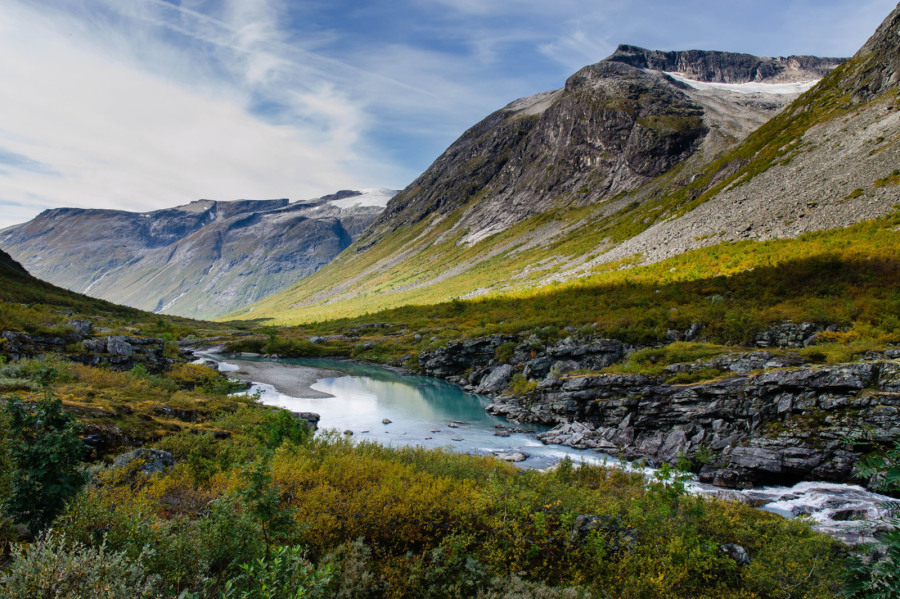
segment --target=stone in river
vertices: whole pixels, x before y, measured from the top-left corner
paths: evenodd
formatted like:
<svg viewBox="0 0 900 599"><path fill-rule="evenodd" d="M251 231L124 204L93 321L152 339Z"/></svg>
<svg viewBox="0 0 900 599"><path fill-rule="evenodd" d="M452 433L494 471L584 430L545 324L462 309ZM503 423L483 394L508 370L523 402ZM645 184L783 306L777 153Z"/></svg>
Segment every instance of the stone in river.
<svg viewBox="0 0 900 599"><path fill-rule="evenodd" d="M498 459L511 462L520 462L524 461L527 457L526 455L520 452L495 452L494 456Z"/></svg>

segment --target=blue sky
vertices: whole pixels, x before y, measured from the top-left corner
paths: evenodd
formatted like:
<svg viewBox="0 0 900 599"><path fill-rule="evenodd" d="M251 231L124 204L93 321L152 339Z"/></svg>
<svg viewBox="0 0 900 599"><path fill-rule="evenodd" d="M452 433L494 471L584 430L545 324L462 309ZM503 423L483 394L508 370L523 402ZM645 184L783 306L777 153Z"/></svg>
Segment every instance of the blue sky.
<svg viewBox="0 0 900 599"><path fill-rule="evenodd" d="M307 199L345 188L405 186L470 125L516 98L560 87L571 73L610 54L620 42L660 49L717 49L765 55L813 54L851 56L896 5L894 0L669 1L657 0L374 0L3 0L0 4L0 208L0 227L27 220L46 208L71 206L148 211L197 199L278 198Z"/></svg>

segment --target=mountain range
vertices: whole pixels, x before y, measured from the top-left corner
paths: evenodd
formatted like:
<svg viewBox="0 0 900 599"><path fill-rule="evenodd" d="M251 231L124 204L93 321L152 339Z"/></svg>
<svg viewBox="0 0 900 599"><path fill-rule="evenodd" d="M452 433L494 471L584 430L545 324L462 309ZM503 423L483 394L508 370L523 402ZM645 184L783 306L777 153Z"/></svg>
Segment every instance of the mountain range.
<svg viewBox="0 0 900 599"><path fill-rule="evenodd" d="M379 189L360 191L343 191L307 202L280 200L218 202L204 199L183 206L146 213L107 210L57 209L45 211L30 222L0 231L0 246L7 248L33 275L71 290L150 311L207 319L229 312L278 291L314 272L351 244L378 215L395 192Z"/></svg>
<svg viewBox="0 0 900 599"><path fill-rule="evenodd" d="M74 290L153 311L196 317L261 318L290 323L353 315L410 304L423 304L517 292L656 261L696 249L742 240L768 240L846 226L890 213L900 197L897 92L898 62L896 9L860 51L850 59L803 56L773 57L700 50L665 52L623 45L605 60L577 71L560 88L513 101L470 128L419 177L388 202L391 192L343 192L311 202L291 203L286 200L226 202L199 201L181 207L144 214L63 209L47 211L28 223L0 231L0 244L35 275ZM380 198L351 209L346 196L366 198Z"/></svg>

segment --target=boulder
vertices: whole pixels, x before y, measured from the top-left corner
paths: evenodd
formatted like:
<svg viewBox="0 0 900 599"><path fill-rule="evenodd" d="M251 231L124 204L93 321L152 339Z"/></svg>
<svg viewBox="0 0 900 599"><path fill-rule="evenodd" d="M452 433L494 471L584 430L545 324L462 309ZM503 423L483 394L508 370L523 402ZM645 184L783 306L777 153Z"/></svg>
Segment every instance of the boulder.
<svg viewBox="0 0 900 599"><path fill-rule="evenodd" d="M735 562L740 566L748 566L751 562L749 554L746 549L739 545L730 543L728 544L719 545L719 551L724 554Z"/></svg>
<svg viewBox="0 0 900 599"><path fill-rule="evenodd" d="M521 462L527 460L527 455L521 452L509 451L511 452L494 452L493 456L494 455L497 459L510 462Z"/></svg>
<svg viewBox="0 0 900 599"><path fill-rule="evenodd" d="M505 364L492 368L488 374L483 378L476 389L476 393L484 394L485 393L496 393L504 389L508 385L513 373L513 368L508 364Z"/></svg>
<svg viewBox="0 0 900 599"><path fill-rule="evenodd" d="M131 469L138 470L145 475L149 475L160 472L172 467L176 464L176 460L172 454L166 451L150 448L139 448L117 456L112 465L113 469Z"/></svg>
<svg viewBox="0 0 900 599"><path fill-rule="evenodd" d="M66 324L67 327L72 329L76 332L80 334L90 334L93 328L93 323L89 321L83 320L74 320L67 323Z"/></svg>

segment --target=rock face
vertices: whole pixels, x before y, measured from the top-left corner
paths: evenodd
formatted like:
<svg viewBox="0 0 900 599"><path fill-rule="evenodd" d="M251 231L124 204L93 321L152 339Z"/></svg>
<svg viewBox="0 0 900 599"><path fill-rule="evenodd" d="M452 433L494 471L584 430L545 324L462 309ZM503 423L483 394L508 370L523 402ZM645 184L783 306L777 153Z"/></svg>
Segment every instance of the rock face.
<svg viewBox="0 0 900 599"><path fill-rule="evenodd" d="M900 81L900 49L897 44L897 38L900 33L900 5L897 6L879 27L875 33L857 53L854 58L864 64L863 68L859 69L857 78L854 82L854 97L859 100L868 100L890 89L895 89Z"/></svg>
<svg viewBox="0 0 900 599"><path fill-rule="evenodd" d="M112 465L113 469L138 469L145 475L150 475L161 472L173 467L176 463L174 456L169 452L157 449L149 448L139 448L117 456Z"/></svg>
<svg viewBox="0 0 900 599"><path fill-rule="evenodd" d="M0 236L0 242L36 276L71 290L150 311L202 318L218 316L275 292L316 271L353 242L381 211L394 192L382 189L365 192L346 191L305 203L291 203L287 200L219 202L203 200L184 206L142 214L108 210L59 209L46 211L28 223L5 230Z"/></svg>
<svg viewBox="0 0 900 599"><path fill-rule="evenodd" d="M532 396L494 405L492 410L520 421L563 423L538 437L546 442L621 454L629 459L646 458L652 463L673 463L683 457L703 462L699 480L726 487L745 488L767 484L787 484L802 480L849 481L862 453L845 439L868 432L874 442L889 444L900 438L900 399L894 390L900 368L895 362L880 361L771 371L692 385L666 385L653 378L639 375L596 375L545 381Z"/></svg>
<svg viewBox="0 0 900 599"><path fill-rule="evenodd" d="M740 83L764 81L783 81L821 79L845 60L840 58L823 58L810 56L762 57L739 53L697 50L677 51L656 51L629 45L620 45L607 61L619 62L639 68L667 72L678 72L698 81L709 82Z"/></svg>
<svg viewBox="0 0 900 599"><path fill-rule="evenodd" d="M703 109L665 76L620 63L605 61L582 69L568 79L564 89L519 100L491 115L465 133L432 166L393 201L366 239L374 239L381 233L435 214L446 214L482 199L470 206L456 227L470 230L465 239L470 242L505 229L524 218L559 205L559 196L570 194L584 202L589 189L593 200L640 186L680 162L697 150L708 130L703 120Z"/></svg>
<svg viewBox="0 0 900 599"><path fill-rule="evenodd" d="M824 366L812 365L795 353L752 350L684 364L671 364L660 377L640 374L568 374L577 369L596 370L611 365L635 349L611 339L570 337L548 345L533 337L525 339L498 335L479 339L448 343L446 347L420 353L419 362L426 374L445 378L471 391L497 396L487 410L517 422L533 422L556 427L538 436L543 442L599 451L633 459L647 459L651 464L676 463L681 459L692 460L702 482L735 488L813 480L845 482L853 479L855 465L867 449L846 440L864 435L877 444L890 445L900 438L900 365L896 362L900 349L866 356L866 361ZM757 337L757 344L784 350L807 345L821 329L808 323L787 323L769 328ZM718 370L722 378L695 384L664 384L666 377ZM507 395L513 375L527 378L534 389L519 396Z"/></svg>

